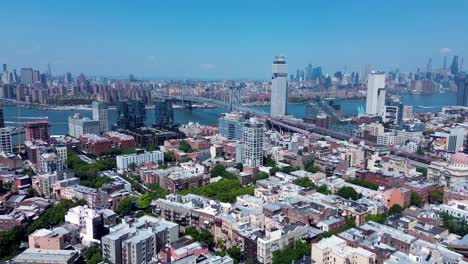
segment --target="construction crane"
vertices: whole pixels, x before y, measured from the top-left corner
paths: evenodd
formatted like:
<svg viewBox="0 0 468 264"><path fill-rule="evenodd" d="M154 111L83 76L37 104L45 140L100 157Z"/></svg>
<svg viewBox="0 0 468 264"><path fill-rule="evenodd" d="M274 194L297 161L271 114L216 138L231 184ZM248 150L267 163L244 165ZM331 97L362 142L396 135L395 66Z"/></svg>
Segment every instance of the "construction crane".
<svg viewBox="0 0 468 264"><path fill-rule="evenodd" d="M21 118L20 120L21 116L21 112L19 104L17 104L18 121L18 152L21 152Z"/></svg>

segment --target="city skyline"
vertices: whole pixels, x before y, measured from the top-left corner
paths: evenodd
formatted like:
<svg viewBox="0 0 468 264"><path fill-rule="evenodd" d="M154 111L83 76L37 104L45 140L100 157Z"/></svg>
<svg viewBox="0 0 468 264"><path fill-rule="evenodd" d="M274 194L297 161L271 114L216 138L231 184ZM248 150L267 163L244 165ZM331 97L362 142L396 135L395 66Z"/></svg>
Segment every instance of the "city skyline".
<svg viewBox="0 0 468 264"><path fill-rule="evenodd" d="M431 1L421 5L399 1L366 7L370 2L351 3L338 1L333 4L297 1L288 5L271 4L262 1L253 3L242 2L222 3L209 1L201 3L166 2L110 5L105 2L88 4L84 3L31 3L27 10L17 3L11 3L1 14L4 22L3 33L7 37L0 44L0 62L8 64L9 69L28 67L36 68L43 72L47 70L47 63L51 63L53 73L71 72L75 75L81 72L90 75L123 77L133 74L138 78L185 79L233 79L238 78L269 79L268 65L274 55L286 55L291 70L301 68L310 63L314 66L324 66L324 72L332 73L346 68L350 71L362 72L364 65L371 64L373 69L387 71L398 67L403 71L416 71L417 66L423 70L431 57L434 70L442 67L444 55L453 56L467 57L466 45L468 41L463 25L468 24L468 18L462 13L468 5L465 1L453 1L446 3Z"/></svg>

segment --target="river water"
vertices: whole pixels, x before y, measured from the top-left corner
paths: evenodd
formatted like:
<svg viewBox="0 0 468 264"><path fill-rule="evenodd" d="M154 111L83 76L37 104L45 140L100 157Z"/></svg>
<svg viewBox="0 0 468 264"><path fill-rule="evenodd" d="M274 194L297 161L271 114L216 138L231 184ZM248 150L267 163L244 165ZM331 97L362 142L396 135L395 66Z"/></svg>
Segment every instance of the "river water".
<svg viewBox="0 0 468 264"><path fill-rule="evenodd" d="M68 117L79 112L81 116L92 117L92 112L85 110L55 110L28 108L21 107L21 123L36 120L46 119L50 121L52 135L62 135L68 133ZM414 105L413 111L417 112L440 111L443 106L454 105L456 102L456 95L452 93L445 93L443 94L435 94L431 96L412 95L406 94L402 95L401 100L405 105ZM175 121L182 124L192 121L208 125L217 125L219 115L227 110L220 108L195 108L191 111L185 109L178 108L174 109ZM365 107L365 99L359 100L345 100L341 101L341 107L344 114L348 116L357 114L359 105ZM17 106L5 106L4 111L5 125L18 127L18 110ZM288 113L299 118L303 117L306 103L288 104ZM109 112L109 122L110 126L116 122L117 112L111 109ZM152 125L154 118L154 111L147 110L147 125ZM265 112L269 112L271 106L255 106ZM431 108L419 108L416 106L423 106Z"/></svg>

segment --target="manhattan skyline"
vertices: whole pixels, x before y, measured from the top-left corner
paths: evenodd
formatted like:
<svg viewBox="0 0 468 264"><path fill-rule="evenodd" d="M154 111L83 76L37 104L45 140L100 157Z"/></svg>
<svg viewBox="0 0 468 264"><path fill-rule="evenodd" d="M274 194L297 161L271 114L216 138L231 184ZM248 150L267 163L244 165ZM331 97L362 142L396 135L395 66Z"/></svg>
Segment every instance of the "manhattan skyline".
<svg viewBox="0 0 468 264"><path fill-rule="evenodd" d="M89 75L124 77L131 73L140 78L155 78L234 79L238 78L269 79L271 74L268 69L274 55L285 55L291 71L310 63L315 66L323 66L325 72L331 73L345 68L349 71L362 72L364 65L371 64L373 69L387 71L398 68L403 71L416 71L417 66L423 69L429 58L433 59L434 69L442 68L444 54L450 57L456 55L466 59L468 38L465 33L468 18L464 13L468 6L466 1L452 1L445 3L438 1L427 1L422 4L403 1L381 2L360 1L351 3L346 1L322 2L297 1L280 3L237 1L232 3L212 1L194 2L173 1L169 2L140 2L136 4L107 2L96 3L89 1L70 3L46 1L39 3L31 2L24 9L24 3L12 2L0 11L3 23L2 32L4 37L0 43L0 62L8 64L9 68L33 67L45 72L49 62L55 75L70 72L76 74L82 72Z"/></svg>

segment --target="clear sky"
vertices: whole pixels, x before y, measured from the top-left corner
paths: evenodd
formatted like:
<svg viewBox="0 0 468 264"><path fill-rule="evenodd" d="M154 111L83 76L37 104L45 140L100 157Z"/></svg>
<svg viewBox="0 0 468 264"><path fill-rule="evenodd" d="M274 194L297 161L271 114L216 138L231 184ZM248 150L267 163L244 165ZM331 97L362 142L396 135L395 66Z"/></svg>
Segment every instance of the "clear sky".
<svg viewBox="0 0 468 264"><path fill-rule="evenodd" d="M387 71L398 66L404 71L414 71L418 66L424 68L428 58L433 57L433 69L442 66L443 50L450 56L456 54L468 59L468 0L435 1L429 0L334 1L330 0L317 1L313 0L295 1L216 0L210 1L197 0L135 1L66 1L4 1L0 10L0 63L6 63L15 68L30 67L46 70L46 63L51 62L53 74L66 72L113 76L126 76L132 72L137 77L173 78L270 78L272 58L280 54L285 55L291 72L309 63L323 66L325 73L343 69L345 64L349 69L359 71L368 63L375 69Z"/></svg>

